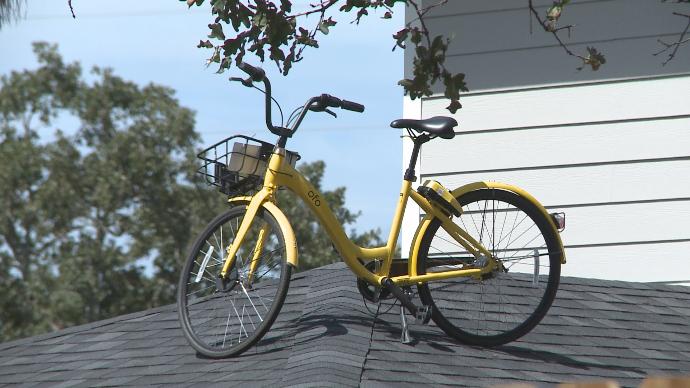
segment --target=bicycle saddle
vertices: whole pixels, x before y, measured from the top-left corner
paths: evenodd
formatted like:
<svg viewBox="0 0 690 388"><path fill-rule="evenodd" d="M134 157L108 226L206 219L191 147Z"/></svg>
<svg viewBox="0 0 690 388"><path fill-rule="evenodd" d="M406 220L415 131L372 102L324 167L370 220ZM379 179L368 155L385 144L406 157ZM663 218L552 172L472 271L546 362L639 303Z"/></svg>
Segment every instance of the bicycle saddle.
<svg viewBox="0 0 690 388"><path fill-rule="evenodd" d="M413 129L419 132L427 132L430 134L438 136L445 139L449 139L453 138L455 134L453 128L458 125L457 121L451 117L439 116L434 117L422 120L406 119L398 119L391 122L390 126L394 128L408 128Z"/></svg>

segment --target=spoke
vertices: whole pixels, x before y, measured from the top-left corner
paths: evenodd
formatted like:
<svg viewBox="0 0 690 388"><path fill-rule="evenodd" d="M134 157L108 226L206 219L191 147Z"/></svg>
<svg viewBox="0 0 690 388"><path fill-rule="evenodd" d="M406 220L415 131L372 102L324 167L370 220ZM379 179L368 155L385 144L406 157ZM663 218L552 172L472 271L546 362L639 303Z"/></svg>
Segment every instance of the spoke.
<svg viewBox="0 0 690 388"><path fill-rule="evenodd" d="M522 260L527 258L527 259L535 257L534 255L526 255L522 256L516 256L518 257L512 256L510 257L505 259L501 259L502 262L517 261ZM546 253L541 253L538 255L539 257L548 256L552 253L548 252L544 252Z"/></svg>
<svg viewBox="0 0 690 388"><path fill-rule="evenodd" d="M502 241L503 233L505 225L507 218L507 212L503 219L503 221L499 235L497 246L497 248L500 248L500 242ZM507 202L506 207L504 210L504 213L509 209L511 205L508 203Z"/></svg>
<svg viewBox="0 0 690 388"><path fill-rule="evenodd" d="M252 319L251 318L251 314L249 313L247 313L247 317L249 320L254 330L256 330L256 327ZM242 315L244 318L245 310L246 312L246 307L244 304L242 310Z"/></svg>
<svg viewBox="0 0 690 388"><path fill-rule="evenodd" d="M199 281L203 279L204 280L211 282L213 282L215 281L204 276L203 276L199 278ZM194 276L198 275L198 273L190 272L190 274ZM186 284L190 285L193 283L189 282ZM197 283L199 283L195 281L195 285Z"/></svg>
<svg viewBox="0 0 690 388"><path fill-rule="evenodd" d="M523 245L524 246L519 249L524 249L533 241L543 235L539 232L533 238ZM521 237L536 225L537 224L533 224L533 225L519 236L515 238L516 239L512 241L517 241L517 239ZM510 259L513 256L509 257L506 259ZM514 256L515 254L512 255Z"/></svg>
<svg viewBox="0 0 690 388"><path fill-rule="evenodd" d="M213 232L213 237L216 243L216 245L219 249L221 245L220 244L216 235L216 231ZM220 229L222 230L222 226ZM211 245L210 243L209 245Z"/></svg>
<svg viewBox="0 0 690 388"><path fill-rule="evenodd" d="M206 290L210 288L215 287L215 285L210 285L212 286L205 287L196 291L186 294L186 296L190 296L199 292Z"/></svg>
<svg viewBox="0 0 690 388"><path fill-rule="evenodd" d="M442 237L440 236L435 236L440 240L445 241L460 248L464 249L465 248L454 240L450 240Z"/></svg>
<svg viewBox="0 0 690 388"><path fill-rule="evenodd" d="M227 336L231 315L231 313L228 313L224 335L221 348L224 348Z"/></svg>
<svg viewBox="0 0 690 388"><path fill-rule="evenodd" d="M249 337L245 327L244 328L243 322L236 307L234 302L231 299L230 301L232 306L234 311L235 311L237 317L240 324L240 329L238 338L238 342L241 342L241 336L243 330L247 338Z"/></svg>
<svg viewBox="0 0 690 388"><path fill-rule="evenodd" d="M259 280L260 279L266 274L272 270L278 265L281 264L281 260L278 260L263 273L258 277L255 276L255 279Z"/></svg>
<svg viewBox="0 0 690 388"><path fill-rule="evenodd" d="M524 220L528 218L528 214L524 214L524 216L516 225L515 223L519 214L516 214L516 218L514 222L513 228L511 228L511 231L507 237L508 239L508 244L507 242L506 247L510 244L511 240L510 239L512 235L516 228L520 226ZM499 241L499 245L501 242L503 241Z"/></svg>
<svg viewBox="0 0 690 388"><path fill-rule="evenodd" d="M241 281L240 284L240 285L243 291L257 315L260 321L263 322L263 319L260 314L258 310L254 304L246 289L242 283Z"/></svg>
<svg viewBox="0 0 690 388"><path fill-rule="evenodd" d="M474 218L473 212L472 211L469 215L475 228L475 230L479 236L480 237L480 241L479 241L481 244L481 233L478 227L477 226L476 222ZM479 205L477 205L477 209L479 209Z"/></svg>

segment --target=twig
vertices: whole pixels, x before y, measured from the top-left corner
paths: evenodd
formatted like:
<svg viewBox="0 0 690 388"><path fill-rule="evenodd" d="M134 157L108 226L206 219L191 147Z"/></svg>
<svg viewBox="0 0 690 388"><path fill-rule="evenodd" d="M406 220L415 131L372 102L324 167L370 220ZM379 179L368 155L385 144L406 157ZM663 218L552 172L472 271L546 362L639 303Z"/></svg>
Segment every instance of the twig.
<svg viewBox="0 0 690 388"><path fill-rule="evenodd" d="M661 50L653 54L655 56L667 51L672 48L674 48L666 60L662 64L663 67L672 60L674 59L677 52L680 46L690 41L690 38L684 39L687 33L690 28L690 15L676 12L673 12L673 16L674 15L680 16L688 18L688 22L685 27L683 31L680 35L677 41L673 43L666 43L660 39L656 40L665 47Z"/></svg>
<svg viewBox="0 0 690 388"><path fill-rule="evenodd" d="M425 28L423 18L428 12L435 8L446 4L449 0L441 0L437 3L422 9L421 12L415 0L409 0L409 3L414 7L416 11L417 17L411 20L410 22L406 23L406 26L410 28L411 24L418 20L422 21L423 28Z"/></svg>
<svg viewBox="0 0 690 388"><path fill-rule="evenodd" d="M72 4L72 0L68 0L68 4L72 15L75 20L76 18L76 14L75 16L74 10Z"/></svg>
<svg viewBox="0 0 690 388"><path fill-rule="evenodd" d="M565 51L568 55L576 57L586 62L586 58L580 55L573 53L568 47L561 39L558 34L558 31L565 29L569 30L575 26L573 25L569 25L555 29L551 26L544 20L541 19L538 13L534 7L532 0L529 0L529 9L534 16L545 31L551 33L560 45ZM531 29L531 22L530 27Z"/></svg>
<svg viewBox="0 0 690 388"><path fill-rule="evenodd" d="M338 2L340 0L329 0L326 2L322 1L319 5L313 4L309 4L314 9L300 13L288 16L288 18L294 19L303 16L307 16L311 14L320 12L323 14L329 8Z"/></svg>

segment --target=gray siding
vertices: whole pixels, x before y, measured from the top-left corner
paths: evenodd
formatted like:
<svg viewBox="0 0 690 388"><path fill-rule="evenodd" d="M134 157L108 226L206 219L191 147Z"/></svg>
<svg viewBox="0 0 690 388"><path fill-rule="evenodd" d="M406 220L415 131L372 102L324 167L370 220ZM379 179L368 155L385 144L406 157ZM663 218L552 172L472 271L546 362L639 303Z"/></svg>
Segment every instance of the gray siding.
<svg viewBox="0 0 690 388"><path fill-rule="evenodd" d="M429 14L427 24L433 34L443 34L452 38L447 55L448 68L455 72L467 73L467 82L471 91L500 88L649 76L690 72L690 49L680 50L675 60L664 66L665 54L656 57L651 54L661 49L658 38L673 42L685 26L685 19L671 14L674 10L688 12L688 6L649 0L624 0L573 1L567 6L561 24L577 24L570 37L563 37L575 53L584 53L587 46L594 46L605 54L608 63L595 72L587 69L577 71L581 61L567 55L549 33L544 32L534 19L531 34L527 1L465 1L451 0L445 5L437 8ZM405 75L411 75L411 51L406 52ZM542 14L552 1L535 1ZM411 20L412 12L407 9L407 21ZM434 91L441 91L440 84Z"/></svg>

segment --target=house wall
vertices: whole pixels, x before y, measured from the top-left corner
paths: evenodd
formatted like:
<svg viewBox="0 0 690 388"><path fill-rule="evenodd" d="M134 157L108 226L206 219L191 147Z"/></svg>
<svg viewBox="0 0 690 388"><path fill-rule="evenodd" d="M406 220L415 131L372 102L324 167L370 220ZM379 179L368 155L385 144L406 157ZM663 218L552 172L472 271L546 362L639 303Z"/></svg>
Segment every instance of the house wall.
<svg viewBox="0 0 690 388"><path fill-rule="evenodd" d="M607 56L607 63L599 72L574 70L580 63L554 44L554 39L534 26L534 33L530 36L527 6L513 1L453 1L435 10L427 23L432 32L456 35L448 51L449 70L466 72L471 91L462 97L463 108L453 115L460 123L454 140L434 140L423 147L419 164L420 181L435 179L452 188L478 180L494 180L515 184L529 191L548 208L567 212L567 229L562 235L567 250L568 264L563 267L563 275L642 281L690 281L690 82L690 47L682 48L675 60L662 67L663 58L650 55L659 49L657 37L670 41L683 30L685 21L671 13L679 7L661 3L635 0L611 0L607 1L573 1L566 10L564 23L578 23L570 41L576 53L593 44ZM415 119L449 114L446 99L438 96L405 102L405 116ZM412 208L403 230L403 244L409 241L419 210ZM406 73L410 73L410 52L406 55ZM404 146L406 158L412 146Z"/></svg>

